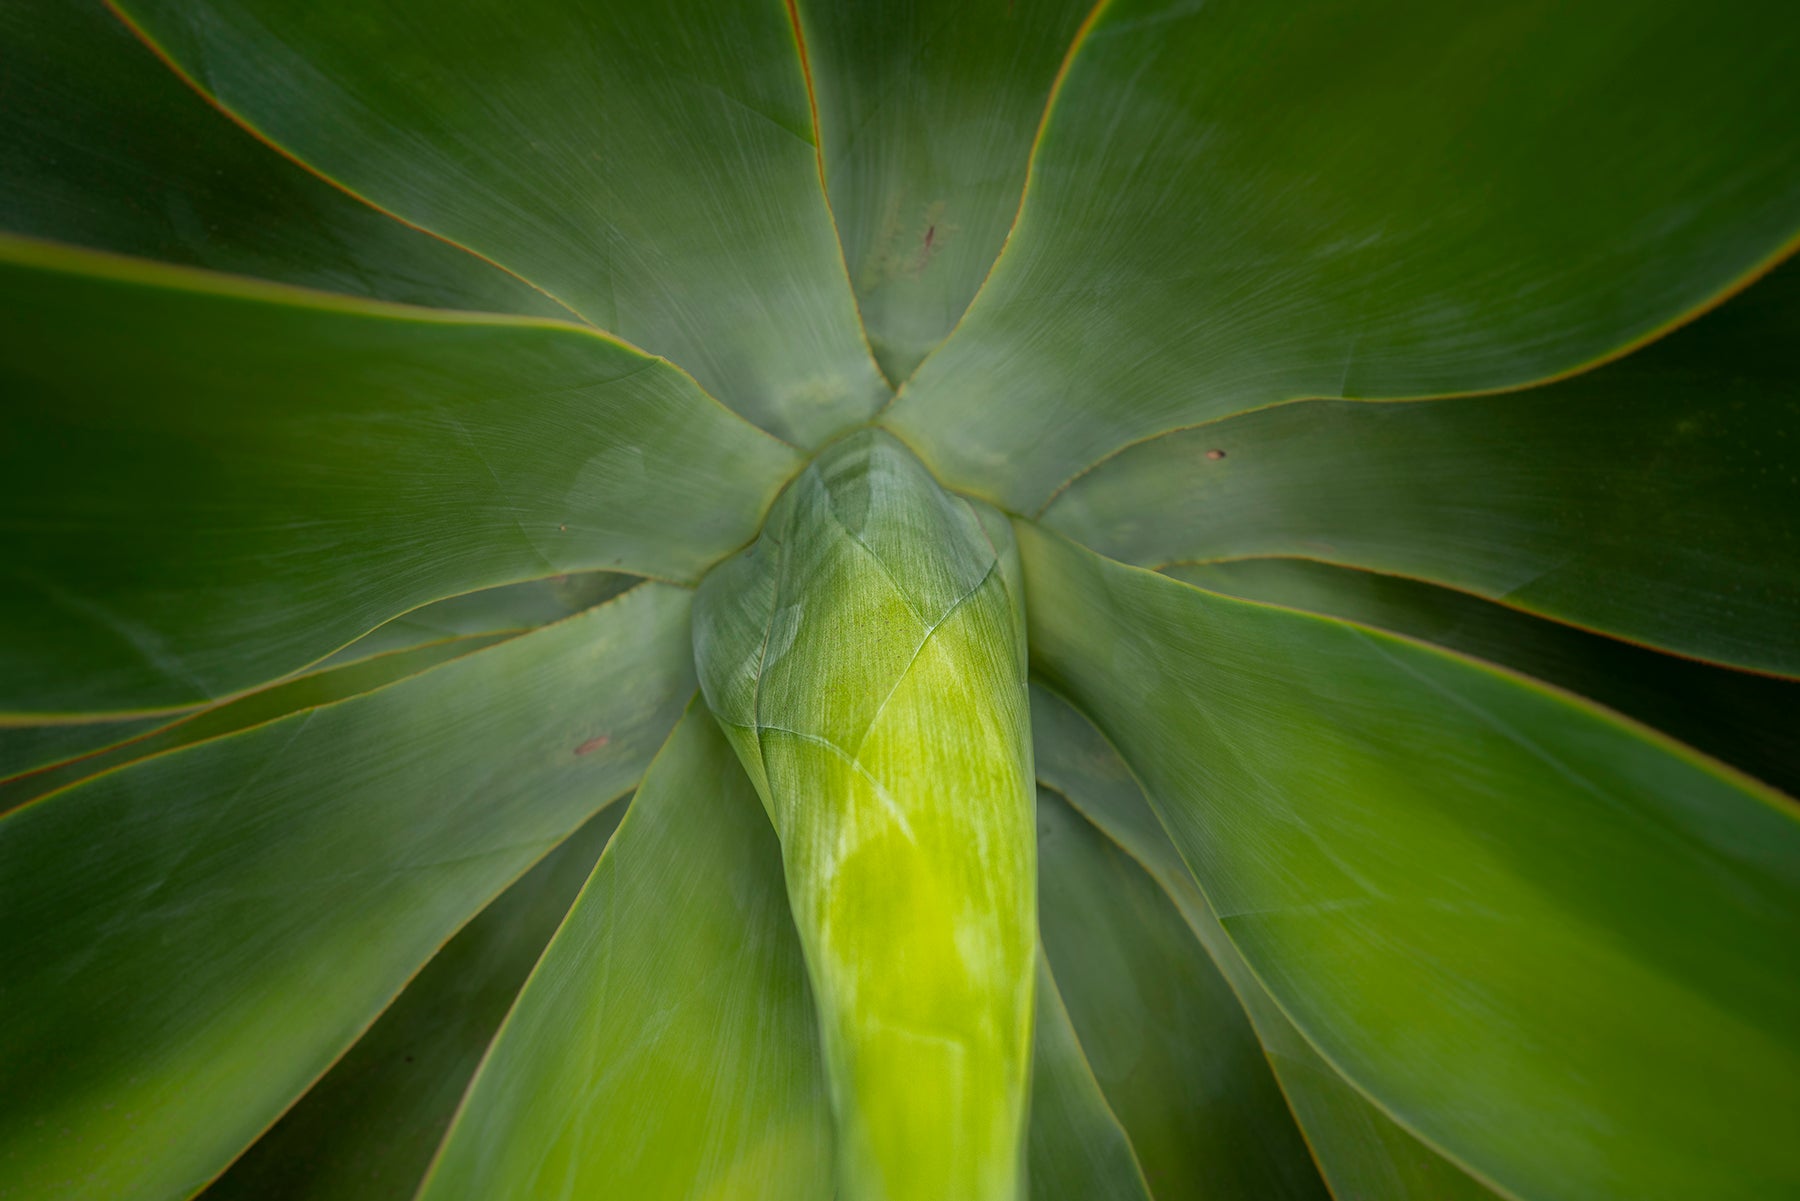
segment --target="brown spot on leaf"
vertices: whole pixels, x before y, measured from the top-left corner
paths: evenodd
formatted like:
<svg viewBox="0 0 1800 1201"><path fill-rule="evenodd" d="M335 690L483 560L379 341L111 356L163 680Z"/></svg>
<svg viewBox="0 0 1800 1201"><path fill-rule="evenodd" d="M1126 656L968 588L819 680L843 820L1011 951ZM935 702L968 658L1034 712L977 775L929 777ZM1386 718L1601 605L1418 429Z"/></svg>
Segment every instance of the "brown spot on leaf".
<svg viewBox="0 0 1800 1201"><path fill-rule="evenodd" d="M586 741L575 748L574 755L582 756L607 746L610 742L610 737L606 735L600 735Z"/></svg>
<svg viewBox="0 0 1800 1201"><path fill-rule="evenodd" d="M1226 452L1221 449L1214 448L1206 451L1206 459L1214 461L1221 460L1226 457Z"/></svg>

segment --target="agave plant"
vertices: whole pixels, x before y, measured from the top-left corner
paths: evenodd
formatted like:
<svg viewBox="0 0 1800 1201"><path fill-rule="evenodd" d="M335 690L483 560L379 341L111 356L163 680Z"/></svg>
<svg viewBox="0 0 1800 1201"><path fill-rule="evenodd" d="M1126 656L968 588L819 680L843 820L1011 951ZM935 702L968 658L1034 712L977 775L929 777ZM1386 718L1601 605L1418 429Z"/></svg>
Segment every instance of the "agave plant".
<svg viewBox="0 0 1800 1201"><path fill-rule="evenodd" d="M0 8L0 690L0 1198L698 1201L1770 1200L1800 1191L1800 695L1800 270L1777 265L1800 231L1800 19L1780 3L1064 0L10 0Z"/></svg>

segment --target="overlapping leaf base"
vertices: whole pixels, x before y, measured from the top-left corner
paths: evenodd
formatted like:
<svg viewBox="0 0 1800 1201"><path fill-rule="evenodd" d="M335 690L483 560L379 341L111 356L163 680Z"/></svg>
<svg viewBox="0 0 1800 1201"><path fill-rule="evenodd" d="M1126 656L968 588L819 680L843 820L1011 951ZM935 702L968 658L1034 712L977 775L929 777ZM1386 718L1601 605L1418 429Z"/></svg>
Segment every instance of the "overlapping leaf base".
<svg viewBox="0 0 1800 1201"><path fill-rule="evenodd" d="M845 1201L1013 1201L1017 1187L1031 1041L1035 872L1025 650L1016 553L1006 520L942 491L921 464L892 437L872 431L853 435L825 450L778 501L757 544L707 577L696 600L695 645L703 691L762 797L782 842L788 888L820 1009L831 1078Z"/></svg>

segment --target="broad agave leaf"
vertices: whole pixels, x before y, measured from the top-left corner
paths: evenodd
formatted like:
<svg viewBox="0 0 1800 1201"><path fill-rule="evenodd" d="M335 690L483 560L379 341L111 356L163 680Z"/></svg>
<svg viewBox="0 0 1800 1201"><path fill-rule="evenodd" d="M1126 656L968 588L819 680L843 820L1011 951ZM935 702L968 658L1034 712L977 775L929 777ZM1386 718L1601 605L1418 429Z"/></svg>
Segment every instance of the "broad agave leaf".
<svg viewBox="0 0 1800 1201"><path fill-rule="evenodd" d="M808 443L867 418L887 395L863 338L818 179L808 91L789 14L778 4L748 0L681 0L649 5L520 0L502 11L482 3L423 4L418 0L339 0L324 6L280 0L128 0L115 6L187 79L248 128L380 209L522 276L571 313L649 351L679 360L711 392L778 434Z"/></svg>
<svg viewBox="0 0 1800 1201"><path fill-rule="evenodd" d="M1034 1197L1081 1197L1101 1201L1153 1201L1133 1147L1095 1079L1041 952L1038 971L1028 1164Z"/></svg>
<svg viewBox="0 0 1800 1201"><path fill-rule="evenodd" d="M1021 551L1034 600L1029 638L1040 669L1117 742L1234 943L1309 1041L1410 1125L1507 1191L1534 1197L1757 1197L1800 1172L1800 1154L1765 1123L1800 1106L1800 1042L1789 1002L1800 972L1800 828L1788 799L1599 708L1476 661L1361 627L1226 598L1113 562L1021 522ZM1605 1127L1582 1119L1601 1112L1647 1136L1622 1157ZM1443 999L1427 1009L1408 1002L1422 992ZM1741 1174L1719 1178L1720 1156Z"/></svg>
<svg viewBox="0 0 1800 1201"><path fill-rule="evenodd" d="M249 693L171 718L98 720L66 725L0 727L0 745L10 761L0 764L0 812L107 769L359 695L605 602L641 581L623 574L596 572L531 581L444 599L393 619L310 670Z"/></svg>
<svg viewBox="0 0 1800 1201"><path fill-rule="evenodd" d="M1072 808L1133 858L1161 887L1232 988L1253 1026L1294 1114L1305 1133L1326 1182L1336 1197L1398 1201L1487 1201L1496 1196L1403 1127L1340 1076L1299 1033L1251 971L1194 881L1116 749L1070 703L1038 684L1031 690L1039 775Z"/></svg>
<svg viewBox="0 0 1800 1201"><path fill-rule="evenodd" d="M1800 114L1800 81L1789 65L1793 19L1756 0L1723 4L1703 23L1663 0L1518 0L1473 11L1428 0L1307 0L1279 5L1230 0L1191 11L1181 0L1112 0L1097 6L1051 99L1018 221L990 279L954 338L909 383L888 418L954 484L1027 512L1098 457L1174 428L1300 397L1403 399L1517 387L1594 364L1657 334L1682 314L1719 298L1791 247L1800 192L1791 141L1771 133ZM1021 427L1033 429L1032 453L1016 453Z"/></svg>
<svg viewBox="0 0 1800 1201"><path fill-rule="evenodd" d="M1043 510L1045 523L1112 557L1147 566L1293 555L1435 583L1686 656L1792 677L1800 672L1793 616L1800 607L1800 530L1793 521L1745 521L1745 513L1800 513L1800 481L1784 443L1800 417L1800 366L1782 349L1800 343L1800 265L1788 264L1733 303L1637 354L1582 376L1526 393L1470 399L1447 405L1378 405L1323 401L1278 406L1176 432L1130 447L1075 481ZM1724 610L1730 622L1706 620Z"/></svg>
<svg viewBox="0 0 1800 1201"><path fill-rule="evenodd" d="M633 786L694 687L685 647L689 594L650 583L593 611L374 691L103 772L11 811L0 823L0 961L6 964L4 1074L4 1159L9 1187L28 1196L180 1196L193 1191L232 1159L360 1035L413 974L467 920L609 800ZM603 663L632 677L632 691L615 688Z"/></svg>
<svg viewBox="0 0 1800 1201"><path fill-rule="evenodd" d="M819 147L848 269L874 356L891 382L899 385L952 329L986 277L1010 229L1028 166L1028 155L1051 85L1090 5L1082 0L1054 0L1026 5L935 0L843 4L822 0L797 0L794 7L810 51L808 61L818 103Z"/></svg>
<svg viewBox="0 0 1800 1201"><path fill-rule="evenodd" d="M742 540L796 456L719 406L676 369L578 326L540 320L473 317L337 299L12 240L0 242L0 299L11 438L0 449L0 490L14 531L7 543L11 587L0 604L10 635L0 659L0 714L166 709L223 697L323 658L400 611L455 593L561 571L604 568L685 579ZM78 458L51 460L42 448L79 443ZM346 587L379 565L375 587ZM255 404L245 404L245 380L256 380Z"/></svg>
<svg viewBox="0 0 1800 1201"><path fill-rule="evenodd" d="M688 1196L753 1201L829 1201L831 1190L830 1124L814 1013L782 883L779 847L730 748L701 706L694 703L652 764L632 807L501 1029L420 1192L421 1201L470 1197ZM697 1055L696 1048L716 1041L720 1053Z"/></svg>
<svg viewBox="0 0 1800 1201"><path fill-rule="evenodd" d="M367 1201L409 1194L428 1166L483 1055L545 947L562 922L627 808L623 800L601 811L464 927L432 960L370 1030L307 1095L206 1193L211 1201L273 1201L285 1197L331 1197L346 1201Z"/></svg>
<svg viewBox="0 0 1800 1201"><path fill-rule="evenodd" d="M1163 573L1214 592L1325 614L1401 634L1511 666L1535 678L1606 705L1741 768L1793 796L1800 795L1800 685L1789 679L1721 669L1698 661L1653 652L1631 643L1536 617L1515 608L1409 578L1335 566L1303 558L1271 557L1169 565Z"/></svg>
<svg viewBox="0 0 1800 1201"><path fill-rule="evenodd" d="M1518 0L1461 7L1419 0L869 0L11 0L0 13L0 1084L0 1197L44 1201L574 1201L1267 1201L1772 1201L1800 1190L1800 548L1800 383L1787 352L1800 336L1800 19L1771 0Z"/></svg>
<svg viewBox="0 0 1800 1201"><path fill-rule="evenodd" d="M1149 878L1054 793L1045 789L1039 796L1040 843L1045 874L1042 911L1043 935L1051 967L1061 972L1061 994L1102 1089L1131 1139L1148 1183L1158 1198L1313 1198L1326 1196L1242 1008L1170 902Z"/></svg>
<svg viewBox="0 0 1800 1201"><path fill-rule="evenodd" d="M234 125L148 52L113 12L93 0L10 0L0 14L0 38L9 49L6 71L0 73L0 154L5 160L5 230L17 234L367 298L446 308L567 318L568 310L522 281L428 234L372 209Z"/></svg>

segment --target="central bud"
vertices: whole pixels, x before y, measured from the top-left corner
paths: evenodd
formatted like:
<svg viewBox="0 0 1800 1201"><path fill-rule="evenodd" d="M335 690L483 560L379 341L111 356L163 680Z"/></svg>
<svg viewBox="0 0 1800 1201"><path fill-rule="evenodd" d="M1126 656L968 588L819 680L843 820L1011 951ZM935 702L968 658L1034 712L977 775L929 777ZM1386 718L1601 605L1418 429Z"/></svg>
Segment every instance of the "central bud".
<svg viewBox="0 0 1800 1201"><path fill-rule="evenodd" d="M841 1201L1016 1201L1030 1059L1036 905L1032 770L1020 577L1010 524L999 512L945 491L900 442L879 431L861 431L829 447L781 494L756 544L708 574L694 608L697 663L705 698L753 780L782 843L787 888L820 1014L837 1131Z"/></svg>

